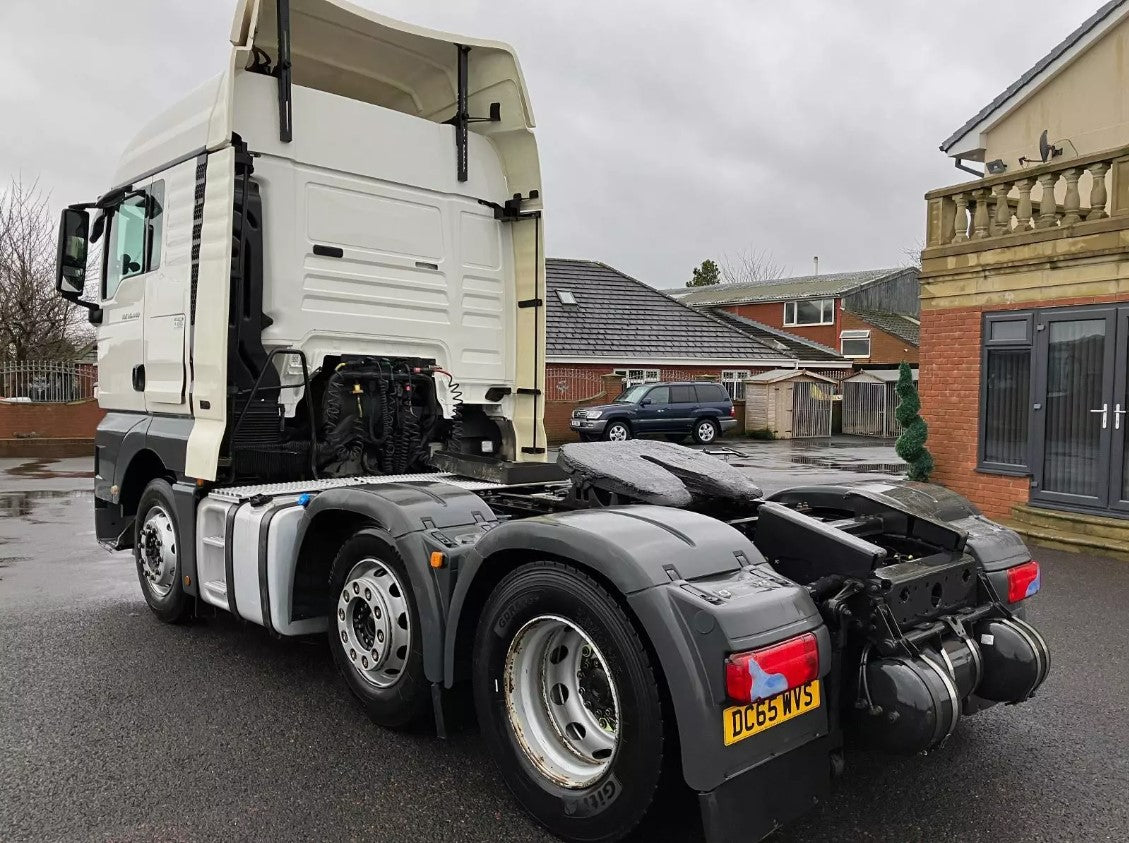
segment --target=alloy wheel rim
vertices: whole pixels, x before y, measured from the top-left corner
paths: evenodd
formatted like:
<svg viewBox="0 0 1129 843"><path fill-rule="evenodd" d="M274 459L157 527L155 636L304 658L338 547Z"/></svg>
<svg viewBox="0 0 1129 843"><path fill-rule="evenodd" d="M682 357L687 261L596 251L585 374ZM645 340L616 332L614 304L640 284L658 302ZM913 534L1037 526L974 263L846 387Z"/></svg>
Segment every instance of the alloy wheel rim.
<svg viewBox="0 0 1129 843"><path fill-rule="evenodd" d="M176 536L171 517L162 505L157 504L151 507L146 514L140 531L139 542L140 569L152 594L158 598L163 598L168 595L174 586L177 573L177 557Z"/></svg>
<svg viewBox="0 0 1129 843"><path fill-rule="evenodd" d="M505 657L504 697L511 728L527 759L545 778L567 789L581 789L597 781L610 769L619 747L621 710L617 688L600 650L579 626L557 615L540 615L523 625L511 642Z"/></svg>
<svg viewBox="0 0 1129 843"><path fill-rule="evenodd" d="M626 428L621 424L617 424L612 426L608 434L609 441L625 441L628 437Z"/></svg>
<svg viewBox="0 0 1129 843"><path fill-rule="evenodd" d="M396 574L384 563L374 558L365 558L352 568L337 599L337 629L345 655L358 675L367 682L378 687L387 688L399 681L407 661L411 645L410 617L405 588Z"/></svg>
<svg viewBox="0 0 1129 843"><path fill-rule="evenodd" d="M698 428L698 437L704 442L709 442L714 438L715 432L713 425L708 422L702 422Z"/></svg>

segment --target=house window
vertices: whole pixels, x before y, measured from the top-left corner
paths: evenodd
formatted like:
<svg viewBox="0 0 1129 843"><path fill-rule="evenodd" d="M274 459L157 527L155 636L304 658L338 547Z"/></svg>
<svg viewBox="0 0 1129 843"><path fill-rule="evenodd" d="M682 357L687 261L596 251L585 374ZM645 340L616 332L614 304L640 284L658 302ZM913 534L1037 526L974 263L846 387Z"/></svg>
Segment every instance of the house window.
<svg viewBox="0 0 1129 843"><path fill-rule="evenodd" d="M983 337L982 376L982 392L980 406L980 467L990 469L1008 471L1025 471L1028 463L1028 442L1031 384L1032 318L1030 313L985 314Z"/></svg>
<svg viewBox="0 0 1129 843"><path fill-rule="evenodd" d="M784 306L784 326L793 326L829 325L834 323L835 299L823 299L821 300L806 300L786 302Z"/></svg>
<svg viewBox="0 0 1129 843"><path fill-rule="evenodd" d="M841 345L841 354L848 358L867 358L871 356L871 332L867 330L845 330L840 333Z"/></svg>
<svg viewBox="0 0 1129 843"><path fill-rule="evenodd" d="M557 290L557 297L562 305L571 306L578 306L578 302L573 292L569 290Z"/></svg>
<svg viewBox="0 0 1129 843"><path fill-rule="evenodd" d="M623 378L625 387L629 387L638 384L656 382L660 380L660 371L657 369L631 369L624 368L613 370L614 374L621 376Z"/></svg>
<svg viewBox="0 0 1129 843"><path fill-rule="evenodd" d="M731 399L736 400L743 400L745 397L745 386L744 381L750 377L750 370L722 370L722 383Z"/></svg>

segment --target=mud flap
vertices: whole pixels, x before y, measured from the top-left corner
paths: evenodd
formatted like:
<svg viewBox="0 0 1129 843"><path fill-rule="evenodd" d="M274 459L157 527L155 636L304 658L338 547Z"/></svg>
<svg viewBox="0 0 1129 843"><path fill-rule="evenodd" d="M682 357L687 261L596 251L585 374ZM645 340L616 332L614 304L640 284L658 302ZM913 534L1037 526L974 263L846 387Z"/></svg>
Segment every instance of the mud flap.
<svg viewBox="0 0 1129 843"><path fill-rule="evenodd" d="M698 794L706 840L710 843L750 843L760 840L778 828L811 810L829 792L831 767L830 754L832 746L829 738L823 737L770 760L727 781L712 791Z"/></svg>

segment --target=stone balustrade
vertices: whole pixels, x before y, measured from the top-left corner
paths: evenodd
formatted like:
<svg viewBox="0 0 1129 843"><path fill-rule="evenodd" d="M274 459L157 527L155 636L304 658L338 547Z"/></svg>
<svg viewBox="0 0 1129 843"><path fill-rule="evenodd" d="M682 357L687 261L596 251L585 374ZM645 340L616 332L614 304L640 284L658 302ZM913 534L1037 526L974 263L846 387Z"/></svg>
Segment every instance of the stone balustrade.
<svg viewBox="0 0 1129 843"><path fill-rule="evenodd" d="M1129 216L1129 146L1091 155L1039 165L933 191L927 194L928 212L926 250L960 246L971 249L1001 246L1025 235L1043 232L1065 237L1083 233L1083 226L1116 216ZM999 243L982 243L996 238L1013 238Z"/></svg>

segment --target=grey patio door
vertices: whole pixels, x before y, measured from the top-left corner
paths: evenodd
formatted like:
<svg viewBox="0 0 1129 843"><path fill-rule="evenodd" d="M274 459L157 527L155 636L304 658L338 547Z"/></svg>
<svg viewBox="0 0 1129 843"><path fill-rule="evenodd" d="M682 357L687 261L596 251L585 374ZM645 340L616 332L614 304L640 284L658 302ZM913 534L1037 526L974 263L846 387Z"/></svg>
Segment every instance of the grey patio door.
<svg viewBox="0 0 1129 843"><path fill-rule="evenodd" d="M1116 308L1087 308L1036 314L1035 361L1036 365L1034 418L1032 450L1035 461L1031 500L1089 508L1108 508L1111 503L1112 474L1116 473L1120 485L1120 465L1113 471L1114 424L1122 433L1121 417L1114 394L1119 315Z"/></svg>
<svg viewBox="0 0 1129 843"><path fill-rule="evenodd" d="M1110 424L1112 428L1109 487L1109 509L1129 514L1129 423L1129 354L1129 307L1118 307L1117 312L1117 328L1113 404L1110 410Z"/></svg>

